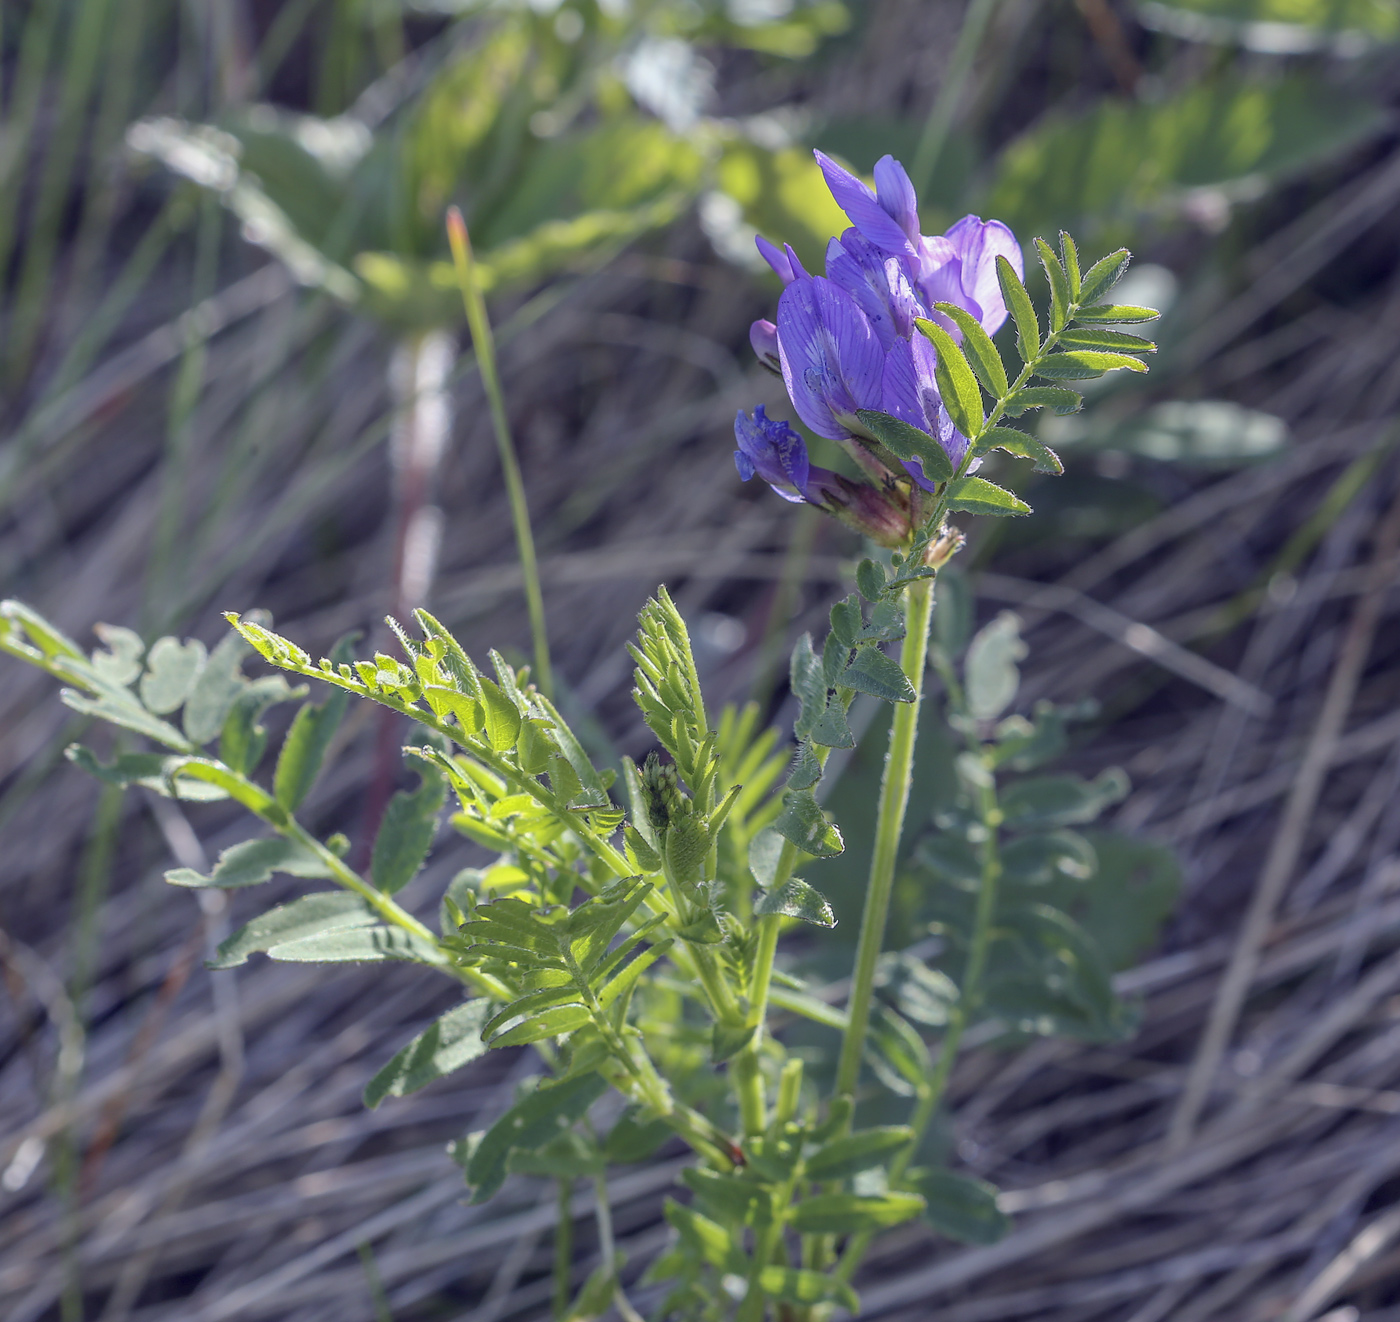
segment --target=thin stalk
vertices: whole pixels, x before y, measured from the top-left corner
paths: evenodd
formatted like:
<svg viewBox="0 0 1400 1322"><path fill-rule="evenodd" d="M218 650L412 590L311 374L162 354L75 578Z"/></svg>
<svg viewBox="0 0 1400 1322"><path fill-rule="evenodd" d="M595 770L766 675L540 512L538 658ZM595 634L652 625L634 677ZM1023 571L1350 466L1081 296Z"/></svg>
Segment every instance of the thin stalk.
<svg viewBox="0 0 1400 1322"><path fill-rule="evenodd" d="M461 290L483 384L487 397L508 494L523 577L534 649L536 683L547 698L554 695L542 594L534 542L518 459L508 421L495 356L495 346L482 292L476 274L468 233L460 211L454 207L449 209L447 226L458 282Z"/></svg>
<svg viewBox="0 0 1400 1322"><path fill-rule="evenodd" d="M364 1273L374 1312L376 1322L393 1322L392 1314L372 1246L366 1241L357 1246L357 1253Z"/></svg>
<svg viewBox="0 0 1400 1322"><path fill-rule="evenodd" d="M921 579L907 588L906 633L901 652L901 666L914 692L914 701L898 705L894 714L888 753L882 780L875 842L848 1007L849 1019L843 1038L836 1079L835 1096L854 1096L870 1012L876 966L882 948L900 840L908 803L932 611L932 579Z"/></svg>
<svg viewBox="0 0 1400 1322"><path fill-rule="evenodd" d="M927 191L946 144L949 133L975 59L997 0L971 0L952 55L945 79L924 126L909 173L916 191Z"/></svg>
<svg viewBox="0 0 1400 1322"><path fill-rule="evenodd" d="M567 1316L571 1300L571 1280L574 1234L572 1209L573 1178L560 1177L557 1182L558 1188L553 1267L553 1316L560 1322Z"/></svg>
<svg viewBox="0 0 1400 1322"><path fill-rule="evenodd" d="M596 1216L603 1267L614 1283L613 1305L624 1322L644 1322L627 1298L618 1279L618 1265L605 1176L600 1174L594 1177L596 1204Z"/></svg>

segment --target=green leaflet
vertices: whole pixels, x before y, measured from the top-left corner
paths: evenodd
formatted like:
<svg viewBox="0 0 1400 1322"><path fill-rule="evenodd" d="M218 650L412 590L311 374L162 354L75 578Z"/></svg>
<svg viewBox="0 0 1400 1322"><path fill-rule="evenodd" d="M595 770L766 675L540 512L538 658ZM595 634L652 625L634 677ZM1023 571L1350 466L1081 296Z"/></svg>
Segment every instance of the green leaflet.
<svg viewBox="0 0 1400 1322"><path fill-rule="evenodd" d="M221 731L230 709L247 682L241 674L241 661L252 649L238 633L231 632L222 639L211 652L185 700L182 718L184 732L193 745L202 746L213 740Z"/></svg>
<svg viewBox="0 0 1400 1322"><path fill-rule="evenodd" d="M540 1085L513 1106L485 1133L467 1165L465 1178L473 1191L472 1203L478 1204L486 1201L495 1194L505 1179L509 1155L513 1149L531 1150L542 1146L576 1123L609 1086L598 1074L588 1073Z"/></svg>
<svg viewBox="0 0 1400 1322"><path fill-rule="evenodd" d="M1056 453L1038 439L1016 429L998 426L990 429L978 440L978 453L984 453L994 449L999 449L1008 454L1033 460L1035 471L1057 475L1063 474L1063 466Z"/></svg>
<svg viewBox="0 0 1400 1322"><path fill-rule="evenodd" d="M519 708L491 680L481 677L480 682L487 738L492 749L498 752L504 752L514 748L520 734L522 718Z"/></svg>
<svg viewBox="0 0 1400 1322"><path fill-rule="evenodd" d="M1124 369L1140 373L1148 371L1147 365L1137 358L1127 354L1085 350L1073 350L1052 353L1037 365L1035 374L1040 377L1055 380L1098 378L1110 371Z"/></svg>
<svg viewBox="0 0 1400 1322"><path fill-rule="evenodd" d="M146 655L146 673L142 676L139 686L141 701L150 712L163 716L178 709L184 702L196 683L206 663L207 655L204 645L196 639L183 643L172 637L162 637L155 642Z"/></svg>
<svg viewBox="0 0 1400 1322"><path fill-rule="evenodd" d="M1011 1227L1010 1219L997 1208L997 1189L986 1182L942 1169L911 1172L907 1181L925 1200L923 1219L946 1236L963 1243L986 1245L1003 1238Z"/></svg>
<svg viewBox="0 0 1400 1322"><path fill-rule="evenodd" d="M936 323L922 318L916 318L916 325L920 332L934 344L937 354L935 373L942 399L955 425L965 436L972 437L979 431L984 421L981 392L977 379L963 352L949 333Z"/></svg>
<svg viewBox="0 0 1400 1322"><path fill-rule="evenodd" d="M783 798L783 810L772 824L775 831L804 851L817 857L831 857L839 854L845 849L839 830L826 819L811 790L785 791Z"/></svg>
<svg viewBox="0 0 1400 1322"><path fill-rule="evenodd" d="M406 961L437 965L446 964L446 958L436 945L397 927L376 926L331 930L270 946L266 949L270 959L285 962L324 963Z"/></svg>
<svg viewBox="0 0 1400 1322"><path fill-rule="evenodd" d="M793 918L817 926L831 928L837 925L835 915L828 901L816 890L797 878L789 878L781 887L766 892L755 906L754 913L759 916L775 915Z"/></svg>
<svg viewBox="0 0 1400 1322"><path fill-rule="evenodd" d="M235 932L220 945L213 959L207 962L209 969L226 969L244 964L251 953L266 951L274 945L289 943L321 933L347 928L371 926L378 916L359 896L343 891L330 891L306 895L271 910L254 919Z"/></svg>
<svg viewBox="0 0 1400 1322"><path fill-rule="evenodd" d="M341 723L349 703L349 695L344 689L334 688L321 704L306 703L297 713L279 752L274 775L274 794L280 804L290 812L294 812L304 800L319 774L326 751ZM332 663L347 662L353 659L352 636L340 641L332 652Z"/></svg>
<svg viewBox="0 0 1400 1322"><path fill-rule="evenodd" d="M1022 515L1031 513L1031 508L1012 493L982 478L973 476L959 479L950 485L949 509L977 514L1004 515Z"/></svg>
<svg viewBox="0 0 1400 1322"><path fill-rule="evenodd" d="M970 714L981 720L995 719L1013 702L1020 683L1018 664L1027 654L1027 647L1019 634L1020 620L1014 613L1003 611L977 634L969 645L964 667L966 700Z"/></svg>
<svg viewBox="0 0 1400 1322"><path fill-rule="evenodd" d="M1094 820L1104 808L1125 798L1129 788L1127 776L1119 769L1109 768L1090 782L1069 774L1033 777L1014 782L1001 792L1001 803L1007 828L1017 830L1036 829L1083 824Z"/></svg>
<svg viewBox="0 0 1400 1322"><path fill-rule="evenodd" d="M907 1126L882 1126L847 1135L828 1143L806 1160L805 1175L813 1181L844 1180L862 1171L886 1163L913 1140L914 1132Z"/></svg>
<svg viewBox="0 0 1400 1322"><path fill-rule="evenodd" d="M924 1210L925 1200L921 1195L910 1193L889 1193L881 1195L817 1194L798 1203L791 1213L790 1224L799 1233L846 1235L887 1229L917 1217Z"/></svg>
<svg viewBox="0 0 1400 1322"><path fill-rule="evenodd" d="M164 873L167 883L185 887L233 889L255 885L268 881L276 872L306 878L325 878L333 875L324 860L297 842L279 836L245 841L224 850L211 874L206 877L188 868L179 868Z"/></svg>
<svg viewBox="0 0 1400 1322"><path fill-rule="evenodd" d="M1040 350L1039 326L1033 306L1023 284L1006 257L998 256L996 262L998 280L1007 306L1011 313L1017 331L1018 351L1022 361L1028 363L1037 356Z"/></svg>
<svg viewBox="0 0 1400 1322"><path fill-rule="evenodd" d="M944 482L953 476L953 469L947 454L936 439L912 425L890 415L874 410L857 410L857 417L882 445L901 460L916 460L921 463L924 473L932 482ZM862 586L860 591L871 600L878 600ZM879 573L883 584L883 570Z"/></svg>
<svg viewBox="0 0 1400 1322"><path fill-rule="evenodd" d="M1001 357L992 340L979 321L964 309L950 303L937 303L935 308L955 323L963 336L962 348L983 387L995 399L999 399L1008 393L1009 383Z"/></svg>
<svg viewBox="0 0 1400 1322"><path fill-rule="evenodd" d="M458 1005L441 1016L397 1053L370 1081L364 1090L363 1101L368 1108L375 1109L386 1097L407 1095L460 1068L484 1053L487 1049L481 1034L482 1025L491 1007L489 1000L477 999Z"/></svg>
<svg viewBox="0 0 1400 1322"><path fill-rule="evenodd" d="M859 1311L859 1298L850 1286L823 1273L805 1269L772 1266L761 1269L759 1287L766 1296L801 1305L837 1302L853 1313Z"/></svg>
<svg viewBox="0 0 1400 1322"><path fill-rule="evenodd" d="M65 757L104 782L124 788L135 784L166 797L173 795L181 800L204 802L217 801L229 797L225 791L214 785L201 782L171 780L166 773L167 763L178 765L179 759L156 753L121 753L109 764L102 764L90 748L76 743L65 749Z"/></svg>
<svg viewBox="0 0 1400 1322"><path fill-rule="evenodd" d="M1031 409L1044 407L1049 408L1058 416L1067 416L1082 409L1083 396L1069 387L1035 386L1018 389L1007 400L1004 411L1009 416L1020 416Z"/></svg>
<svg viewBox="0 0 1400 1322"><path fill-rule="evenodd" d="M70 689L60 690L60 699L71 709L132 731L177 751L191 751L191 745L174 726L150 714L124 690L103 690L99 697L93 698Z"/></svg>
<svg viewBox="0 0 1400 1322"><path fill-rule="evenodd" d="M405 750L410 764L422 779L417 791L398 791L388 804L374 843L371 865L371 878L377 888L387 894L394 895L416 876L428 854L437 828L439 814L446 797L446 780L433 765Z"/></svg>
<svg viewBox="0 0 1400 1322"><path fill-rule="evenodd" d="M863 692L887 702L913 702L917 696L910 681L899 664L874 645L866 645L857 649L854 657L839 676L838 685Z"/></svg>

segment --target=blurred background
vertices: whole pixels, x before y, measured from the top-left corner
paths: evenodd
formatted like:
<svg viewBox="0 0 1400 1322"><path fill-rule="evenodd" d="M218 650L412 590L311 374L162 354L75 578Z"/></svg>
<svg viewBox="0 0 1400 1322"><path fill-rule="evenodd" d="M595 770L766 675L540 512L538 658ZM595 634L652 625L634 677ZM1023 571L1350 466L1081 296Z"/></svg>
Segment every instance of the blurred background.
<svg viewBox="0 0 1400 1322"><path fill-rule="evenodd" d="M777 299L752 237L790 241L810 268L843 224L810 157L818 146L865 173L888 151L910 166L930 233L970 211L1007 221L1023 240L1069 228L1090 260L1123 243L1137 255L1118 300L1163 308L1151 375L1093 384L1083 414L1034 424L1068 468L1055 480L1008 459L998 473L1037 509L1033 520L971 523L961 570L979 619L1016 608L1032 645L1021 701L1096 699L1074 737L1079 770L1122 764L1134 782L1112 825L1155 845L1130 880L1091 897L1142 1024L1131 1042L993 1043L959 1067L946 1143L955 1165L1004 1187L1012 1233L898 1231L870 1258L864 1293L872 1315L965 1322L999 1319L1400 1319L1400 633L1396 626L1400 163L1400 5L1383 0L2 0L0 31L0 586L87 643L97 622L219 640L222 611L260 607L316 655L352 629L381 646L384 612L424 603L474 650L527 655L529 635L500 467L447 259L444 208L462 206L483 268L540 556L560 704L603 758L647 750L622 647L645 596L664 580L688 617L713 701L752 699L786 728L786 653L844 591L859 547L838 527L739 480L730 457L736 408L791 412L748 348L748 325ZM269 901L171 892L160 876L240 838L233 815L104 788L61 756L85 724L17 662L0 676L0 1312L9 1320L546 1318L554 1187L519 1177L489 1210L467 1207L443 1143L497 1115L531 1061L504 1051L414 1097L363 1110L363 1082L452 995L408 969L204 972L205 950ZM1252 1125L1161 1146L1258 880L1270 868L1284 894L1252 914L1261 957L1227 997L1243 1007L1214 1089L1259 1101ZM392 786L396 732L357 712L308 808L313 826L353 836ZM872 723L832 794L853 849L822 878L853 941L868 828L838 804L879 773L885 735ZM637 1269L665 1243L659 1204L676 1173L671 1153L614 1180L618 1235ZM417 902L472 858L450 835ZM580 1203L578 1279L595 1265L593 1231Z"/></svg>

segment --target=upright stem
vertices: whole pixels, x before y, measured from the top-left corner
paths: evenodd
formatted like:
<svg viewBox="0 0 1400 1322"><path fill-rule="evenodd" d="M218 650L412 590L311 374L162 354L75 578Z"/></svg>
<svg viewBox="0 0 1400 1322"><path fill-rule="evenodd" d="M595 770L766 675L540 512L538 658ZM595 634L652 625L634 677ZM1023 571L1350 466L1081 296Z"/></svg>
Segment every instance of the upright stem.
<svg viewBox="0 0 1400 1322"><path fill-rule="evenodd" d="M858 1079L877 962L882 948L898 852L909 795L932 610L932 579L918 580L907 589L906 629L900 664L916 695L913 701L896 706L882 782L874 848L849 1002L849 1021L843 1039L836 1080L836 1096L853 1096Z"/></svg>
<svg viewBox="0 0 1400 1322"><path fill-rule="evenodd" d="M982 850L982 869L968 958L958 1002L951 1011L938 1056L909 1122L914 1136L891 1164L888 1177L891 1187L898 1188L926 1130L940 1106L967 1026L980 1000L980 986L990 947L1002 871L998 833L1002 818L993 777L989 767L987 781L979 791L979 814L987 834ZM873 1237L869 1232L854 1236L846 1247L836 1273L838 1279L850 1282ZM971 754L978 757L981 749L974 745Z"/></svg>
<svg viewBox="0 0 1400 1322"><path fill-rule="evenodd" d="M553 697L552 676L542 596L535 549L520 469L509 425L495 358L494 341L474 264L467 230L459 209L451 208L448 214L448 235L484 388L486 392L509 500L522 572L533 641L535 682L546 697Z"/></svg>

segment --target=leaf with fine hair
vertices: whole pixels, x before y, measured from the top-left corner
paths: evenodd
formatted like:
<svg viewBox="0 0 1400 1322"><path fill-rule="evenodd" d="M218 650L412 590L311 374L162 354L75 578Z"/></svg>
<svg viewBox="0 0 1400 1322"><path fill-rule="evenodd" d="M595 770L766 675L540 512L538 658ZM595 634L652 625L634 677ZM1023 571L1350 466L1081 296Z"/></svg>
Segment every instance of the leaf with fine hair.
<svg viewBox="0 0 1400 1322"><path fill-rule="evenodd" d="M964 309L954 304L942 302L935 304L936 309L955 323L963 337L963 348L969 362L983 386L993 398L999 399L1008 393L1009 383L1001 357L991 338L978 320Z"/></svg>
<svg viewBox="0 0 1400 1322"><path fill-rule="evenodd" d="M1038 355L1041 343L1038 323L1033 305L1019 277L1005 256L997 256L995 260L997 274L1004 300L1011 313L1017 332L1017 342L1018 352L1023 362L1028 363Z"/></svg>
<svg viewBox="0 0 1400 1322"><path fill-rule="evenodd" d="M1017 429L1005 427L994 427L985 432L979 440L978 447L979 454L996 448L1014 456L1031 459L1036 472L1058 475L1063 474L1063 465L1054 451L1036 438Z"/></svg>
<svg viewBox="0 0 1400 1322"><path fill-rule="evenodd" d="M955 511L1001 516L1030 514L1032 509L1012 493L980 477L966 477L951 483L948 509Z"/></svg>
<svg viewBox="0 0 1400 1322"><path fill-rule="evenodd" d="M333 930L374 925L377 916L367 903L357 895L344 891L328 891L305 895L266 912L238 929L219 946L213 958L206 962L206 967L216 970L232 968L244 964L250 954L267 951L271 947Z"/></svg>
<svg viewBox="0 0 1400 1322"><path fill-rule="evenodd" d="M498 1191L505 1178L510 1152L515 1149L530 1150L541 1146L571 1127L608 1088L606 1081L596 1074L590 1073L540 1085L502 1115L481 1139L466 1167L466 1179L473 1191L472 1203L478 1204L486 1201Z"/></svg>
<svg viewBox="0 0 1400 1322"><path fill-rule="evenodd" d="M332 875L326 861L298 842L275 836L241 842L223 851L210 875L204 876L189 868L180 868L165 872L165 880L171 884L184 887L230 889L248 887L266 882L278 873L307 878L326 878Z"/></svg>
<svg viewBox="0 0 1400 1322"><path fill-rule="evenodd" d="M374 1110L387 1097L405 1096L462 1067L486 1052L486 1045L482 1040L482 1025L492 1005L488 999L476 999L457 1006L442 1015L399 1051L367 1084L363 1096L364 1105Z"/></svg>
<svg viewBox="0 0 1400 1322"><path fill-rule="evenodd" d="M943 403L957 429L966 437L973 437L981 427L984 419L980 386L967 358L948 332L935 322L917 317L915 323L920 332L934 345L937 355L935 375Z"/></svg>
<svg viewBox="0 0 1400 1322"><path fill-rule="evenodd" d="M793 918L819 927L834 928L838 923L829 902L817 891L799 878L790 878L780 887L767 891L754 907L756 916L777 916Z"/></svg>
<svg viewBox="0 0 1400 1322"><path fill-rule="evenodd" d="M876 1195L838 1193L814 1195L798 1203L794 1208L789 1220L794 1230L806 1234L853 1234L887 1229L912 1219L924 1211L925 1201L921 1195L910 1193L891 1193Z"/></svg>
<svg viewBox="0 0 1400 1322"><path fill-rule="evenodd" d="M1050 328L1052 332L1061 331L1066 325L1071 297L1067 275L1056 254L1044 240L1037 237L1034 242L1051 291L1051 309Z"/></svg>
<svg viewBox="0 0 1400 1322"><path fill-rule="evenodd" d="M430 850L446 794L446 781L435 766L405 748L406 760L422 779L416 791L400 790L392 797L384 812L373 846L370 874L376 888L387 894L396 894L416 876Z"/></svg>
<svg viewBox="0 0 1400 1322"><path fill-rule="evenodd" d="M857 417L885 448L900 460L920 460L925 475L933 482L943 482L952 476L953 468L946 453L936 439L910 424L888 414L872 410L857 410Z"/></svg>

